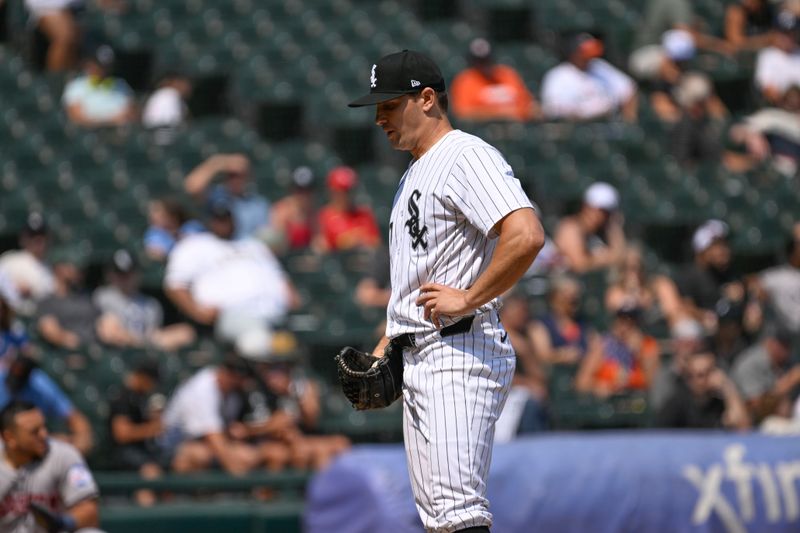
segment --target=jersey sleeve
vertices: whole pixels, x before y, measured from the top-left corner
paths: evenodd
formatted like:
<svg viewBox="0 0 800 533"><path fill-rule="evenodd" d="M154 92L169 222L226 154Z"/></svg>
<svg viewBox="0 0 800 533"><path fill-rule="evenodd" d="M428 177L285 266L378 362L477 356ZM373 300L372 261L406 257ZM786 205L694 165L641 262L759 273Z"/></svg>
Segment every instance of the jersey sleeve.
<svg viewBox="0 0 800 533"><path fill-rule="evenodd" d="M60 477L58 489L64 507L69 508L84 500L96 497L100 494L96 483L86 463L77 451L69 445L61 444L58 448Z"/></svg>
<svg viewBox="0 0 800 533"><path fill-rule="evenodd" d="M47 418L52 418L65 419L70 415L73 410L73 405L64 393L50 377L42 371L37 369L33 373L29 382L33 393L41 400L38 403L42 409Z"/></svg>
<svg viewBox="0 0 800 533"><path fill-rule="evenodd" d="M508 214L521 208L532 208L532 203L524 192L518 179L514 177L513 170L498 151L489 146L478 146L465 149L448 178L445 188L445 194L453 204L457 210L461 212L471 224L480 230L484 235L489 236L495 224Z"/></svg>

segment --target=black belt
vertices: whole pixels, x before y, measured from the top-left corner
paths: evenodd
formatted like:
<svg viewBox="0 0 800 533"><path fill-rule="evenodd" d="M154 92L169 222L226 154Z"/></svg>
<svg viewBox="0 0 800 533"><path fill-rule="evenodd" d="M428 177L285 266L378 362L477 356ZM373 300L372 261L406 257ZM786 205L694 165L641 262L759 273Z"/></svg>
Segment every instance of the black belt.
<svg viewBox="0 0 800 533"><path fill-rule="evenodd" d="M475 316L473 315L461 319L449 326L445 327L439 331L442 338L468 332L471 329ZM392 338L390 341L393 345L402 348L407 348L416 346L415 333L405 333Z"/></svg>

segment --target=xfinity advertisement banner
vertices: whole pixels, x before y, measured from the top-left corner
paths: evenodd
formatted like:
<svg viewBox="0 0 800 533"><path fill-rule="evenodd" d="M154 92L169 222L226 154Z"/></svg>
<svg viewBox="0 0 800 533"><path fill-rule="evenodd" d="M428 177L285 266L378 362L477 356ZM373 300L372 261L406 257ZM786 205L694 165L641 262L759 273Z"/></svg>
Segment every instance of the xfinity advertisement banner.
<svg viewBox="0 0 800 533"><path fill-rule="evenodd" d="M496 447L489 482L489 494L495 519L493 533L646 532L785 533L800 531L800 437L775 437L704 432L676 433L610 432L606 433L557 434L525 439ZM423 532L414 506L403 451L401 446L367 446L356 448L314 479L309 489L305 523L307 533L330 532L353 533L381 531L396 533Z"/></svg>

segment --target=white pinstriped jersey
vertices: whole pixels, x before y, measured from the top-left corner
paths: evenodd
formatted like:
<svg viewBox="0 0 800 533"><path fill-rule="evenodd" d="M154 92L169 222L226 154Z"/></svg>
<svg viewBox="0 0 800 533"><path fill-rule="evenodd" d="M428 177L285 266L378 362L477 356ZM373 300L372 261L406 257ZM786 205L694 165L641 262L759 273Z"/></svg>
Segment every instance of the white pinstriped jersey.
<svg viewBox="0 0 800 533"><path fill-rule="evenodd" d="M433 330L433 324L423 317L424 308L416 306L420 285L431 282L461 289L468 289L488 266L495 248L497 235L492 231L495 224L512 211L532 206L510 166L498 150L479 138L457 129L448 133L418 159L410 164L400 182L393 204L390 222L390 262L392 294L387 311L387 336L391 338L404 333L425 333ZM498 307L496 299L484 305L481 311ZM456 320L452 317L442 317L445 326Z"/></svg>

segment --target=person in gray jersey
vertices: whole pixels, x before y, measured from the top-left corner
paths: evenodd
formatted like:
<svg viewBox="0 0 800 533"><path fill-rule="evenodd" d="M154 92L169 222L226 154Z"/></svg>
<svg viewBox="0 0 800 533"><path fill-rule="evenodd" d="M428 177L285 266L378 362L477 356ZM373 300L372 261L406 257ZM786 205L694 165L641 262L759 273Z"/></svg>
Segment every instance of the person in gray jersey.
<svg viewBox="0 0 800 533"><path fill-rule="evenodd" d="M515 367L514 352L498 316L499 296L514 285L528 268L544 243L544 232L531 203L501 152L477 137L453 128L448 119L445 83L437 64L421 53L407 50L383 57L370 69L370 93L349 104L353 107L376 105L375 123L384 130L393 149L410 152L413 158L400 182L392 208L389 231L391 296L388 308L386 333L372 353L380 357L388 344L403 350L404 437L415 503L427 532L488 532L492 522L486 487L494 437L494 425L505 404Z"/></svg>
<svg viewBox="0 0 800 533"><path fill-rule="evenodd" d="M51 533L63 531L97 532L99 517L97 500L99 492L91 473L78 451L71 444L49 439L42 412L32 404L13 400L0 413L0 432L2 439L0 446L0 530L4 533Z"/></svg>

